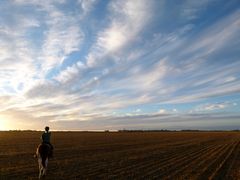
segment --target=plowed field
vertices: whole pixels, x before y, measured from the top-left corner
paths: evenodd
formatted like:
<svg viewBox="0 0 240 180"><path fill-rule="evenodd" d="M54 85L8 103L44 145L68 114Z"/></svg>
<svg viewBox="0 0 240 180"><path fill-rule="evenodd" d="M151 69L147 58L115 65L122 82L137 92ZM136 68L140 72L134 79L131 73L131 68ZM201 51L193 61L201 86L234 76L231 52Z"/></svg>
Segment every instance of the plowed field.
<svg viewBox="0 0 240 180"><path fill-rule="evenodd" d="M112 179L210 179L240 179L240 132L118 132L114 133L110 132L101 133L73 132L52 132L52 142L55 148L54 159L50 160L46 179ZM0 132L0 179L37 179L38 175L38 168L37 161L32 157L40 140L41 132Z"/></svg>

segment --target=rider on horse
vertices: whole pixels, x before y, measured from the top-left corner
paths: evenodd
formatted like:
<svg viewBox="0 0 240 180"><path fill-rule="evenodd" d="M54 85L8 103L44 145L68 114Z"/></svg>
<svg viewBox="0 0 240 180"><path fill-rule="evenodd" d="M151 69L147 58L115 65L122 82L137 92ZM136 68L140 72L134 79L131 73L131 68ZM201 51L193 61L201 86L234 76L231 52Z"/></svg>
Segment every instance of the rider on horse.
<svg viewBox="0 0 240 180"><path fill-rule="evenodd" d="M41 137L43 145L44 144L48 144L50 146L51 150L49 156L52 157L53 157L53 147L51 143L50 142L51 132L49 132L49 128L47 125L45 128L45 132L43 133Z"/></svg>

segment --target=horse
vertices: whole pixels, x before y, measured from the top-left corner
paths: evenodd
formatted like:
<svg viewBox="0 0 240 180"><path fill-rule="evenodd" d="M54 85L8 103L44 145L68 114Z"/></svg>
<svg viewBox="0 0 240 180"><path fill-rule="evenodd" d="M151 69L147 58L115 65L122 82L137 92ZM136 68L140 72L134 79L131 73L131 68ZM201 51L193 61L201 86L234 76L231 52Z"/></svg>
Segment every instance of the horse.
<svg viewBox="0 0 240 180"><path fill-rule="evenodd" d="M51 152L51 148L50 145L43 143L41 143L37 148L35 157L38 159L39 171L39 179L41 179L41 178L46 176L46 174L48 163L49 157Z"/></svg>

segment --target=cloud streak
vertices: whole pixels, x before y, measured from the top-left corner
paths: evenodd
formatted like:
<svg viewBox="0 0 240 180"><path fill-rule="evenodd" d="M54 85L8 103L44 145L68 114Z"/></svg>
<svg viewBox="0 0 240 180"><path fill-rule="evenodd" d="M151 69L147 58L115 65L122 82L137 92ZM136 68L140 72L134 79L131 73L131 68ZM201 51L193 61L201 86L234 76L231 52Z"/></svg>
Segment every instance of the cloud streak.
<svg viewBox="0 0 240 180"><path fill-rule="evenodd" d="M157 127L176 128L213 127L215 122L219 122L222 128L237 124L239 101L240 83L239 40L240 11L235 8L237 1L228 2L226 8L221 8L224 2L190 1L173 5L169 2L139 0L135 1L118 1L103 2L95 0L57 1L53 0L46 2L19 0L0 3L0 78L1 106L0 119L5 118L12 122L17 121L20 128L37 128L49 123L56 129L70 128L96 129L149 128ZM233 114L223 115L222 111Z"/></svg>

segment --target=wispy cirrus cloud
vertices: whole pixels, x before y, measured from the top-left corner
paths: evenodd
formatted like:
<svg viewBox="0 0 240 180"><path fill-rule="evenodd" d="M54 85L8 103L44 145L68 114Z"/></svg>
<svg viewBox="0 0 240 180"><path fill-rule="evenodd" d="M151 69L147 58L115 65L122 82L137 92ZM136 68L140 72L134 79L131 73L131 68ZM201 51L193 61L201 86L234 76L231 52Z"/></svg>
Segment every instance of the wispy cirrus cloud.
<svg viewBox="0 0 240 180"><path fill-rule="evenodd" d="M138 37L138 33L142 30L147 23L151 15L151 10L152 2L148 3L144 0L138 1L119 1L111 2L108 8L110 12L110 24L104 29L98 33L98 36L95 44L90 52L87 57L87 62L88 66L94 66L95 64L102 63L102 60L106 58L105 56L120 50L130 43L133 39Z"/></svg>
<svg viewBox="0 0 240 180"><path fill-rule="evenodd" d="M69 55L73 52L79 50L81 46L81 41L82 41L84 37L83 33L82 33L79 25L77 25L78 17L65 13L58 9L54 6L47 6L46 11L48 15L46 22L49 28L48 30L44 32L45 36L44 38L44 42L42 46L42 53L40 57L40 60L44 62L41 63L42 69L47 70L51 69L56 66L62 64L63 62L67 57Z"/></svg>
<svg viewBox="0 0 240 180"><path fill-rule="evenodd" d="M83 10L84 14L86 14L90 12L93 8L94 6L98 1L99 0L78 0L78 2Z"/></svg>
<svg viewBox="0 0 240 180"><path fill-rule="evenodd" d="M182 3L181 13L180 13L183 18L184 16L184 19L191 20L193 20L199 18L199 14L203 11L206 10L209 5L215 3L214 1L203 0L201 1L194 1L188 0Z"/></svg>
<svg viewBox="0 0 240 180"><path fill-rule="evenodd" d="M8 81L4 83L10 83L14 91L18 91L19 86L25 89L28 89L35 78L39 79L43 79L50 70L60 65L66 58L71 53L78 50L83 36L81 32L80 27L76 24L77 18L67 15L55 6L66 2L62 1L49 1L45 3L37 1L14 1L11 3L7 3L3 4L2 8L12 8L19 11L19 13L13 13L9 14L9 17L2 20L3 22L1 28L1 36L3 40L0 45L2 48L1 54L3 55L0 61L5 72L8 68L11 73L11 77L7 77ZM35 8L34 16L29 15L33 12ZM23 11L24 8L28 9L29 11ZM34 8L30 10L29 5Z"/></svg>
<svg viewBox="0 0 240 180"><path fill-rule="evenodd" d="M182 128L190 123L192 127L212 127L218 122L223 126L227 127L227 118L221 111L229 112L232 107L235 113L227 114L232 124L237 125L238 109L239 101L232 101L239 96L240 89L239 58L239 10L235 7L237 1L228 2L226 8L222 7L222 1L203 2L185 1L181 4L175 4L165 1L110 1L103 2L95 0L89 1L81 0L71 1L35 1L17 0L0 4L0 40L0 80L1 102L5 102L1 107L0 116L14 120L19 119L19 127L27 127L27 123L33 120L32 127L36 127L49 123L57 129L80 127L84 129L102 129L168 127ZM236 106L231 104L225 102L236 102ZM14 13L5 9L12 9ZM181 127L174 124L180 123Z"/></svg>

